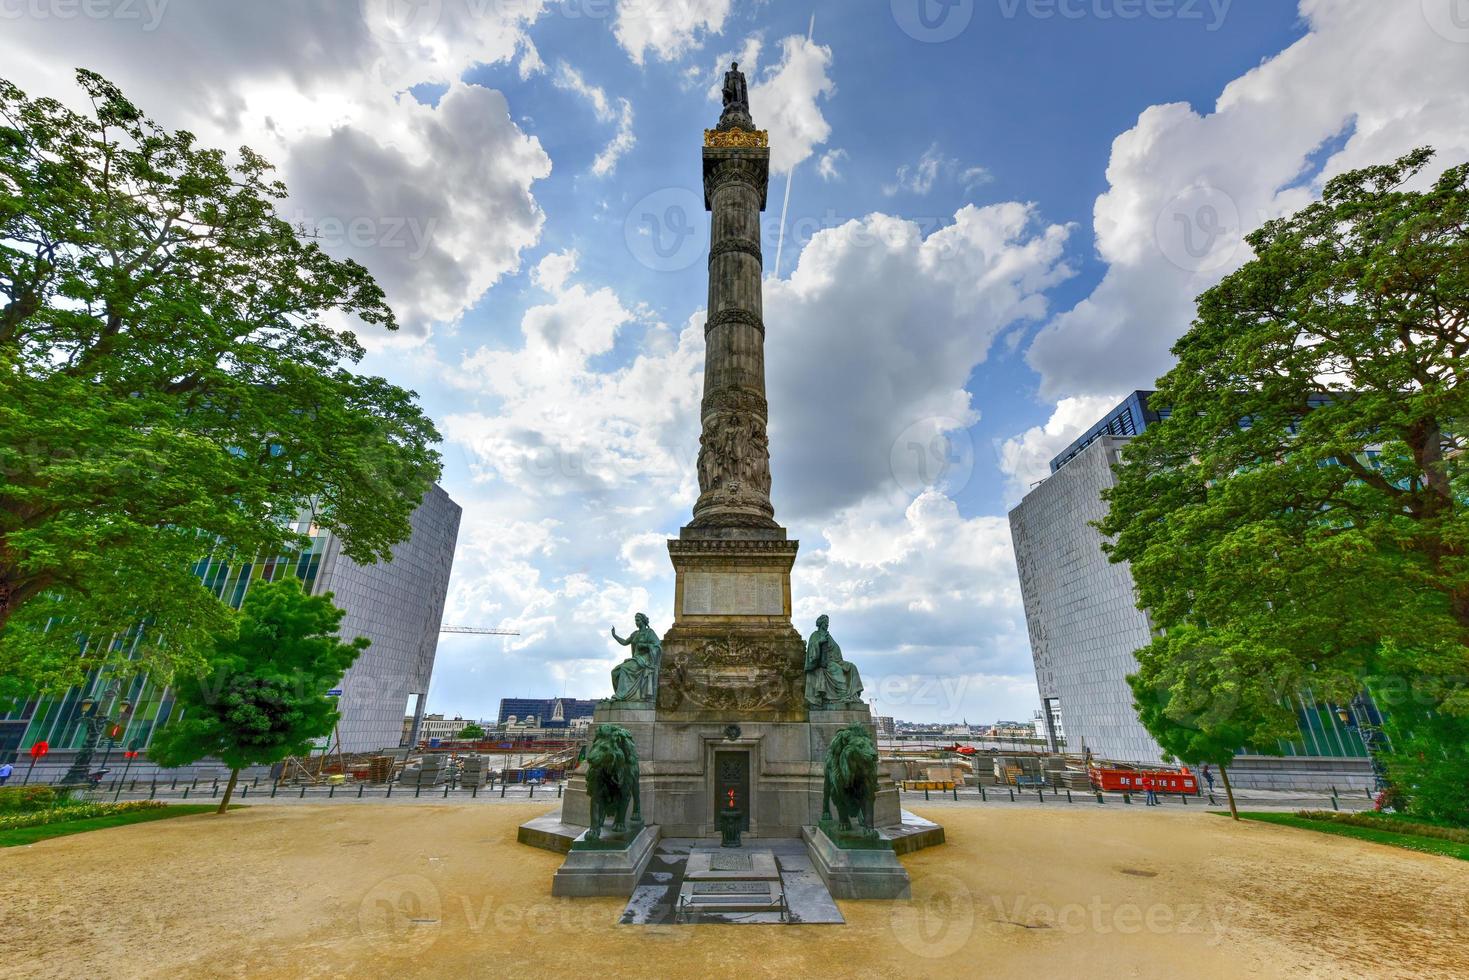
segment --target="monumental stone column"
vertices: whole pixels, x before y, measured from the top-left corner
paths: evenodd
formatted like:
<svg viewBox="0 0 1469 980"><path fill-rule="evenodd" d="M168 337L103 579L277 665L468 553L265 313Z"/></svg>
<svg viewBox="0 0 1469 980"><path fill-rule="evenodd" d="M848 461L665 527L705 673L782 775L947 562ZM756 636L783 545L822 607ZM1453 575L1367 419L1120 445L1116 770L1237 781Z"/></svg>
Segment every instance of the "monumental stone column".
<svg viewBox="0 0 1469 980"><path fill-rule="evenodd" d="M706 207L711 213L704 391L701 410L702 428L698 465L700 493L689 528L777 528L770 498L770 475L767 432L768 414L765 387L760 214L766 207L770 154L766 132L754 130L744 92L744 79L735 66L728 75L725 88L726 107L718 127L704 133L703 176Z"/></svg>
<svg viewBox="0 0 1469 980"><path fill-rule="evenodd" d="M791 624L790 572L799 546L776 521L772 505L765 380L760 220L766 204L770 153L766 132L755 129L749 110L745 78L736 65L725 76L723 113L717 128L705 131L702 152L705 204L711 215L706 356L698 463L699 493L690 522L668 546L676 574L674 623L664 640L657 706L660 718L704 721L805 720L801 639Z"/></svg>

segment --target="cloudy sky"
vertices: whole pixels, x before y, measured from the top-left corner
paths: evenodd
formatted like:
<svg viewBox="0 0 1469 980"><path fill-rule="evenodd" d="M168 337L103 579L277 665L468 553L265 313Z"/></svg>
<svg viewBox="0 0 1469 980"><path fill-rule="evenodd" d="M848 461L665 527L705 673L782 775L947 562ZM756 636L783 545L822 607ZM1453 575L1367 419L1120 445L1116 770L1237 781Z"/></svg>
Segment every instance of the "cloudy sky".
<svg viewBox="0 0 1469 980"><path fill-rule="evenodd" d="M707 227L699 184L701 129L717 120L720 68L736 57L749 72L755 122L770 131L775 172L765 226L767 351L776 514L803 543L793 587L800 629L824 611L882 713L912 719L1026 717L1038 704L1005 514L1059 449L1129 390L1151 385L1190 318L1191 299L1249 257L1241 234L1308 201L1331 175L1432 143L1443 167L1469 157L1469 2L1462 0L979 0L0 0L0 73L31 93L75 101L72 67L102 71L159 121L230 149L246 143L274 161L293 193L286 211L378 275L405 326L394 338L370 334L367 369L417 390L445 433L446 487L465 510L446 621L521 630L516 640L444 637L429 710L493 716L499 696L605 696L618 651L606 632L646 610L660 631L670 624L673 582L664 542L687 519L694 497Z"/></svg>

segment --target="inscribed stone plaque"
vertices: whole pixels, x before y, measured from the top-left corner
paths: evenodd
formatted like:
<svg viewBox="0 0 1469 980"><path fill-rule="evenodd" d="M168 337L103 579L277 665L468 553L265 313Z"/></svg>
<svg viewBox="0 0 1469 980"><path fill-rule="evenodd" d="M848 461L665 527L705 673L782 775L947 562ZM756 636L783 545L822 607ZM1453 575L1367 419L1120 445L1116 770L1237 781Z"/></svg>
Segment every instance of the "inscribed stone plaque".
<svg viewBox="0 0 1469 980"><path fill-rule="evenodd" d="M779 573L704 572L689 572L684 577L684 594L683 613L695 615L754 615L779 616L784 613L783 579Z"/></svg>
<svg viewBox="0 0 1469 980"><path fill-rule="evenodd" d="M695 883L692 890L695 895L715 895L719 894L740 895L761 895L768 894L771 886L766 882L724 881Z"/></svg>
<svg viewBox="0 0 1469 980"><path fill-rule="evenodd" d="M752 857L747 854L727 854L719 853L712 856L710 860L710 870L727 872L752 870Z"/></svg>

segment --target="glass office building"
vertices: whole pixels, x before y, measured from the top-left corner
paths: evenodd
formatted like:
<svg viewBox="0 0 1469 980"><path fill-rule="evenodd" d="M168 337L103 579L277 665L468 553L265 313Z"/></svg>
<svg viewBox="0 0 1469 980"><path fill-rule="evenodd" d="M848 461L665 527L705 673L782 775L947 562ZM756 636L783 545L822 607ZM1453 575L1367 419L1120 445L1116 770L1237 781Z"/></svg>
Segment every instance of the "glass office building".
<svg viewBox="0 0 1469 980"><path fill-rule="evenodd" d="M209 590L221 600L238 609L253 583L295 576L311 594L333 593L335 603L345 611L340 633L345 637L366 636L372 643L342 679L340 734L345 752L371 751L400 744L404 713L422 717L434 659L461 514L461 508L435 485L411 517L411 536L396 547L391 561L361 566L342 553L338 538L304 520L293 528L310 542L298 553L239 561L204 558L193 569ZM115 678L111 671L94 671L85 683L59 696L37 695L0 718L0 759L10 758L39 740L48 742L53 753L79 749L85 737L79 707L84 697L99 697ZM155 732L175 717L172 689L143 674L124 679L116 700L132 704L121 734L112 741L117 749L147 745ZM137 634L115 641L119 649L137 645Z"/></svg>
<svg viewBox="0 0 1469 980"><path fill-rule="evenodd" d="M1134 652L1151 642L1153 628L1147 612L1139 609L1129 566L1111 563L1101 549L1103 538L1093 525L1107 514L1101 491L1114 484L1113 466L1128 439L1168 416L1167 410L1151 406L1151 391L1135 391L1052 460L1050 477L1035 486L1009 516L1044 721L1053 722L1047 736L1056 744L1056 721L1065 725L1067 752L1090 750L1097 758L1146 763L1162 762L1162 750L1138 721L1126 677L1137 670ZM1340 720L1336 707L1316 700L1309 688L1293 699L1300 736L1279 746L1286 761L1253 755L1242 757L1236 768L1261 772L1256 785L1312 785L1318 772L1344 785L1357 777L1368 779L1367 753L1357 728ZM1368 724L1381 724L1375 707L1365 702ZM1251 782L1242 770L1241 786Z"/></svg>

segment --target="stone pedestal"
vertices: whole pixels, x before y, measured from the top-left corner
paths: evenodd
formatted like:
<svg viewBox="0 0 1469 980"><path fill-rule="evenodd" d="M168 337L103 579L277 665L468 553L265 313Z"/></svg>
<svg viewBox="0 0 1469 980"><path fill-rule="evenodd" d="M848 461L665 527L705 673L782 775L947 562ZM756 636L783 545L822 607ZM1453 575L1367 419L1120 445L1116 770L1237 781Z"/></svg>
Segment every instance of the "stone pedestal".
<svg viewBox="0 0 1469 980"><path fill-rule="evenodd" d="M749 789L747 838L799 838L802 828L820 820L825 752L836 731L855 723L873 727L867 706L837 711L811 711L803 721L738 719L718 711L702 721L679 717L665 719L664 712L603 703L595 713L594 724L617 724L627 728L637 742L640 760L642 814L650 824L660 824L666 837L719 837L715 773L716 752L740 752L748 754ZM561 822L582 828L590 823L590 806L583 773L577 772L566 783ZM873 820L878 827L897 827L902 821L897 788L890 778L881 775Z"/></svg>
<svg viewBox="0 0 1469 980"><path fill-rule="evenodd" d="M833 897L839 899L904 899L912 897L909 876L893 849L884 842L881 846L856 848L840 848L818 827L803 827L803 835L812 863Z"/></svg>
<svg viewBox="0 0 1469 980"><path fill-rule="evenodd" d="M554 876L552 890L554 896L576 897L599 896L630 896L647 866L660 835L658 826L647 825L623 847L605 846L583 848L585 833L573 842L565 860Z"/></svg>

